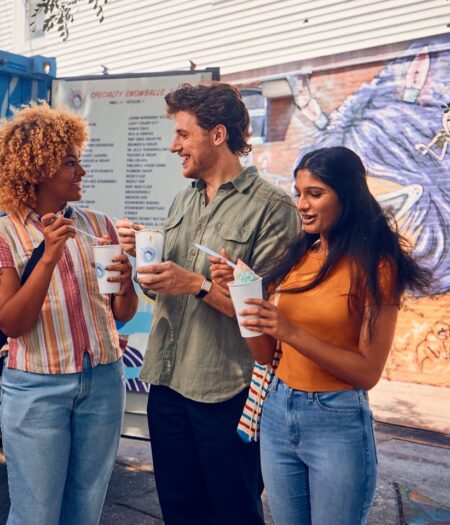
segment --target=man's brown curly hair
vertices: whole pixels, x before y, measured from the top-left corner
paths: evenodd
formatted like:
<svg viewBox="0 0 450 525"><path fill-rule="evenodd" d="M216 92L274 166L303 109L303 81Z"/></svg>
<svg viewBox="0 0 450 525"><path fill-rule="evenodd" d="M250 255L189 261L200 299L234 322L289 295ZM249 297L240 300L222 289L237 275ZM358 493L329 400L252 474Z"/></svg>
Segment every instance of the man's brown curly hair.
<svg viewBox="0 0 450 525"><path fill-rule="evenodd" d="M9 212L17 211L25 207L35 208L36 202L36 188L44 180L53 176L59 170L62 160L70 146L74 146L81 152L88 137L87 125L80 117L65 109L53 109L45 102L38 105L32 104L14 112L13 118L5 123L0 129L0 209Z"/></svg>
<svg viewBox="0 0 450 525"><path fill-rule="evenodd" d="M198 125L204 129L209 131L219 124L224 125L227 130L227 145L232 152L241 156L247 155L251 150L251 146L248 142L250 135L249 129L250 119L248 111L237 88L229 84L217 82L206 84L192 85L188 83L182 84L174 91L164 96L167 104L167 112L169 116L173 116L180 111L185 111L195 115Z"/></svg>

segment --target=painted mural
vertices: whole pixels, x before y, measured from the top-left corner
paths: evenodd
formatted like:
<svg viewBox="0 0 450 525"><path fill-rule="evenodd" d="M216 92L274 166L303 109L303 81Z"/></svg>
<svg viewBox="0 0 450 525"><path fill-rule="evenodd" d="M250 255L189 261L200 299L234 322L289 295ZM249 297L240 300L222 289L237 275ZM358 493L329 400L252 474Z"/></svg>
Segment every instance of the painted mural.
<svg viewBox="0 0 450 525"><path fill-rule="evenodd" d="M406 295L403 301L394 344L385 372L385 378L441 386L450 386L450 150L450 45L447 36L413 44L405 48L403 56L393 60L301 77L289 77L295 98L289 101L270 101L265 143L254 147L254 162L268 179L290 189L292 181L290 173L298 158L310 150L326 146L344 145L356 151L363 159L368 169L370 188L383 207L395 216L401 233L413 243L415 253L434 271L435 281L428 296Z"/></svg>

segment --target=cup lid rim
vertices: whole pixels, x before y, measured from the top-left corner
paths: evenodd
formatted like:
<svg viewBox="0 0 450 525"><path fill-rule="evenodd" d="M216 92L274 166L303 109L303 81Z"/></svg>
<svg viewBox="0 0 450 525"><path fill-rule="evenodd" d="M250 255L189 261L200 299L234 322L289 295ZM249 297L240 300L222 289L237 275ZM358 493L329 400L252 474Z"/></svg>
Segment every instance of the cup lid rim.
<svg viewBox="0 0 450 525"><path fill-rule="evenodd" d="M143 228L145 229L135 231L135 235L140 234L138 233L150 232L148 231L160 233L163 235L164 234L163 230L156 228Z"/></svg>

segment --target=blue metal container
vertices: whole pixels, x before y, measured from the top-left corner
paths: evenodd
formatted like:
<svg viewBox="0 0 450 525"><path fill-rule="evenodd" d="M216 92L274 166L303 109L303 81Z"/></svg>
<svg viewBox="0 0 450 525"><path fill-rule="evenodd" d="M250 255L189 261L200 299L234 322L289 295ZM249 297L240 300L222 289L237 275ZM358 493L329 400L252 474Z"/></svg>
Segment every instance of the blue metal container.
<svg viewBox="0 0 450 525"><path fill-rule="evenodd" d="M56 75L56 59L39 55L27 57L3 51L0 51L0 118L11 117L12 108L20 106L34 100L44 100L49 101L51 93L51 83Z"/></svg>

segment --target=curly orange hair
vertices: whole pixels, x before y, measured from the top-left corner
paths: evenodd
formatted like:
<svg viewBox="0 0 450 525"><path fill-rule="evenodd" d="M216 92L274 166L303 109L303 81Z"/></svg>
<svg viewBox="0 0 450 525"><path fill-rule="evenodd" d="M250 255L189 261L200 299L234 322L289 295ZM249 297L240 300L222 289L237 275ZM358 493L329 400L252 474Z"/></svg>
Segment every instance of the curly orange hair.
<svg viewBox="0 0 450 525"><path fill-rule="evenodd" d="M9 212L17 211L24 207L34 207L36 203L36 189L42 181L53 176L60 167L61 162L69 146L75 146L81 153L88 137L87 126L82 119L70 111L60 108L54 109L44 102L38 105L34 103L15 112L12 119L6 122L0 129L0 209Z"/></svg>

